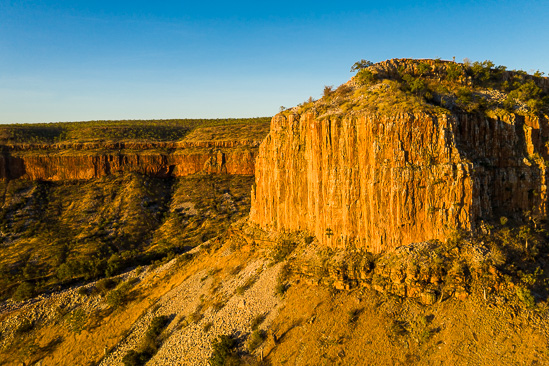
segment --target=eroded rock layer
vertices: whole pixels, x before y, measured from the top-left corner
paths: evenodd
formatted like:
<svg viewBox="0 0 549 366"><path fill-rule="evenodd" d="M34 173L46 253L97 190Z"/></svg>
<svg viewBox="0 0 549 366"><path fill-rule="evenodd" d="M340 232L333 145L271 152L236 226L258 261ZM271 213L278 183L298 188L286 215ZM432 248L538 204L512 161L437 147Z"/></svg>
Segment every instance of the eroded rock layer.
<svg viewBox="0 0 549 366"><path fill-rule="evenodd" d="M176 177L203 172L208 173L219 173L253 175L258 142L252 141L224 141L220 142L172 143L160 143L140 144L132 143L127 146L120 143L108 145L94 144L20 145L4 146L0 158L0 179L24 179L61 181L99 178L114 173L134 171L153 176L164 177L172 176Z"/></svg>
<svg viewBox="0 0 549 366"><path fill-rule="evenodd" d="M494 219L500 216L545 215L547 202L545 158L548 153L544 143L549 135L547 120L512 115L504 119L472 115L397 114L389 116L367 114L316 118L313 113L297 114L286 113L273 116L270 133L261 145L256 164L256 185L252 195L251 221L266 229L283 230L308 230L323 243L332 247L354 246L376 252L387 250L406 244L434 239L444 240L455 229L474 230L481 221Z"/></svg>

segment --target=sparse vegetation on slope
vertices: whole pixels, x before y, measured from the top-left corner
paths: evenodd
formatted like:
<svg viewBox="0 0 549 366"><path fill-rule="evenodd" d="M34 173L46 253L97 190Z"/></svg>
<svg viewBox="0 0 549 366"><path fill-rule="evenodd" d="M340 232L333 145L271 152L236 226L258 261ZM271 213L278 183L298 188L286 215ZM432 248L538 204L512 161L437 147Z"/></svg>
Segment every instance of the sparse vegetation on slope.
<svg viewBox="0 0 549 366"><path fill-rule="evenodd" d="M4 203L0 212L0 233L3 243L0 265L0 296L4 298L12 296L18 300L24 300L46 290L50 290L59 284L69 284L79 280L90 280L114 275L131 266L169 260L175 255L223 233L231 223L243 217L249 209L250 200L249 193L253 178L244 176L216 176L202 175L176 179L153 178L138 174L126 174L90 181L53 183L16 180L0 183Z"/></svg>
<svg viewBox="0 0 549 366"><path fill-rule="evenodd" d="M535 305L524 304L515 290L491 287L484 296L483 287L490 286L481 274L491 275L490 268L479 272L483 260L500 259L497 270L517 266L516 248L526 248L522 233L525 229L507 225L491 229L495 243L485 242L486 253L473 250L468 238L460 236L439 251L403 252L392 255L363 256L361 264L376 271L378 267L392 275L385 281L391 284L402 264L427 259L437 261L419 269L419 278L427 272L431 276L417 286L426 290L433 284L432 277L436 277L459 262L467 285L468 297L436 295L436 301L426 304L421 297L406 297L393 292L390 286L379 288L372 284L340 289L334 278L345 272L342 267L333 267L343 257L341 252L318 250L317 242L302 234L289 234L284 237L274 237L247 226L235 226L224 240L203 248L190 259L175 260L155 271L145 268L145 276L135 289L137 295L134 300L92 326L92 297L81 297L86 302L68 311L59 325L29 316L27 321L19 321L19 339L10 342L36 342L37 347L9 356L9 360L54 360L59 364L67 363L69 353L76 360L103 360L101 364L159 365L177 361L186 364L214 364L257 365L289 363L299 365L312 364L428 364L433 363L452 364L464 362L477 363L549 362L549 356L545 351L547 322L545 300L534 294ZM545 279L532 269L544 260L544 254L538 254L529 265L514 273L509 272L510 283L531 283L530 275ZM315 278L295 273L295 265L309 260L316 252L325 269ZM270 253L276 252L282 243L294 243L294 250L277 264L272 265ZM244 294L235 294L235 289L258 272L258 268L266 268ZM273 295L279 277L291 284L283 298ZM83 344L80 357L67 351L73 337ZM44 346L52 338L46 335L52 328L62 337L51 349ZM224 294L227 308L214 309L212 296ZM176 320L190 317L198 308L201 314L198 320L182 325ZM542 243L529 238L528 247L543 253ZM506 247L510 250L505 255L495 254ZM123 329L112 327L113 322L124 324ZM540 226L534 234L541 241ZM508 238L504 245L498 238ZM132 320L122 321L132 313ZM109 345L104 356L104 343ZM21 316L33 313L28 309ZM98 339L106 340L94 346ZM168 324L165 319L176 319Z"/></svg>
<svg viewBox="0 0 549 366"><path fill-rule="evenodd" d="M521 70L507 71L505 66L495 66L492 61L455 63L450 61L429 60L396 59L374 64L365 60L356 63L351 70L358 72L351 81L335 89L326 86L323 98L317 101L309 100L296 108L299 113L310 109L320 116L367 111L390 115L400 112L414 112L425 111L435 113L454 113L461 112L499 115L511 113L524 114L549 114L549 82L540 72L530 75Z"/></svg>

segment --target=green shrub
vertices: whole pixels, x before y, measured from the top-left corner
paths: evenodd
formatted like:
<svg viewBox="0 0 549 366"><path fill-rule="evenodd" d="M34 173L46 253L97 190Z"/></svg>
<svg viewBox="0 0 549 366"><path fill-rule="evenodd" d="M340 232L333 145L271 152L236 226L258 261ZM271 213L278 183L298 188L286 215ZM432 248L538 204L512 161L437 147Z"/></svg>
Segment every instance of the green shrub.
<svg viewBox="0 0 549 366"><path fill-rule="evenodd" d="M97 289L101 294L105 295L111 290L117 286L120 280L117 278L106 278L99 280L95 285Z"/></svg>
<svg viewBox="0 0 549 366"><path fill-rule="evenodd" d="M266 317L265 314L260 314L253 318L250 324L252 330L257 330L259 326L260 325L262 324Z"/></svg>
<svg viewBox="0 0 549 366"><path fill-rule="evenodd" d="M106 298L107 304L114 308L117 308L123 305L130 300L130 292L132 285L129 281L123 283L113 290L108 293Z"/></svg>
<svg viewBox="0 0 549 366"><path fill-rule="evenodd" d="M229 335L219 335L212 343L212 347L213 351L209 359L210 366L237 366L241 364L240 359L237 352L238 345L238 341L233 337Z"/></svg>
<svg viewBox="0 0 549 366"><path fill-rule="evenodd" d="M166 315L158 316L153 318L149 327L145 335L142 347L143 351L150 355L154 355L157 351L160 344L159 337L163 330L168 325L170 321L170 317Z"/></svg>
<svg viewBox="0 0 549 366"><path fill-rule="evenodd" d="M420 76L424 76L427 74L431 71L431 67L428 63L422 62L417 66L418 75L419 74Z"/></svg>
<svg viewBox="0 0 549 366"><path fill-rule="evenodd" d="M354 79L359 85L368 85L373 84L376 80L376 78L374 74L370 71L366 69L361 69L357 74Z"/></svg>
<svg viewBox="0 0 549 366"><path fill-rule="evenodd" d="M248 339L248 348L250 352L254 351L263 343L267 336L265 331L257 329L252 332Z"/></svg>
<svg viewBox="0 0 549 366"><path fill-rule="evenodd" d="M428 90L427 84L425 82L422 78L414 78L412 75L408 74L404 74L402 78L404 83L405 88L411 92L418 95L425 95Z"/></svg>
<svg viewBox="0 0 549 366"><path fill-rule="evenodd" d="M148 330L147 331L146 336L150 338L155 338L159 336L160 334L170 321L170 317L166 315L161 315L163 316L158 316L154 317Z"/></svg>
<svg viewBox="0 0 549 366"><path fill-rule="evenodd" d="M284 240L276 245L271 251L270 256L273 263L278 263L284 260L293 252L297 245L297 244L292 242L288 240Z"/></svg>
<svg viewBox="0 0 549 366"><path fill-rule="evenodd" d="M17 288L14 293L12 297L14 301L21 301L26 300L33 297L35 292L35 286L28 282L22 282Z"/></svg>
<svg viewBox="0 0 549 366"><path fill-rule="evenodd" d="M245 293L248 289L252 287L255 282L257 281L257 275L252 275L254 276L250 276L241 286L237 287L237 288L235 291L236 294L241 295Z"/></svg>
<svg viewBox="0 0 549 366"><path fill-rule="evenodd" d="M461 66L455 63L450 63L446 69L447 77L450 81L454 81L458 79L462 74L462 70Z"/></svg>
<svg viewBox="0 0 549 366"><path fill-rule="evenodd" d="M525 306L529 308L533 308L535 305L535 299L530 290L527 288L523 286L518 286L516 289L516 294L519 299Z"/></svg>
<svg viewBox="0 0 549 366"><path fill-rule="evenodd" d="M368 60L362 59L361 60L354 63L351 68L351 72L360 71L364 70L364 69L373 65L374 65L374 63Z"/></svg>
<svg viewBox="0 0 549 366"><path fill-rule="evenodd" d="M122 360L125 366L138 366L145 365L150 358L156 353L160 345L159 336L170 321L170 317L166 315L154 317L151 322L139 351L131 350L124 356Z"/></svg>
<svg viewBox="0 0 549 366"><path fill-rule="evenodd" d="M458 89L457 94L457 99L459 103L463 105L467 105L472 102L473 99L471 90L467 88L463 87Z"/></svg>
<svg viewBox="0 0 549 366"><path fill-rule="evenodd" d="M471 69L472 74L474 79L481 82L485 82L489 80L491 75L491 68L495 66L493 62L489 60L484 60L486 61L480 62L477 61L472 64Z"/></svg>

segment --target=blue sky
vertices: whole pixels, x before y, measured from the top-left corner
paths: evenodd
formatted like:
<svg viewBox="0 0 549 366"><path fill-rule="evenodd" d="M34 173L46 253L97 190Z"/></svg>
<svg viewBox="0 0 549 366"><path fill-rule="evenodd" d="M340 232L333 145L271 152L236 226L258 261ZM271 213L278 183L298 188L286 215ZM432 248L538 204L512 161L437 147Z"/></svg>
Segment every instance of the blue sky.
<svg viewBox="0 0 549 366"><path fill-rule="evenodd" d="M400 57L487 60L513 68L549 72L549 28L546 22L549 17L549 4L545 1L307 1L248 2L129 1L22 1L0 0L0 123L71 121L103 119L206 118L271 116L282 106L293 106L312 96L318 99L325 85L338 85L351 78L350 65L362 58L375 62Z"/></svg>

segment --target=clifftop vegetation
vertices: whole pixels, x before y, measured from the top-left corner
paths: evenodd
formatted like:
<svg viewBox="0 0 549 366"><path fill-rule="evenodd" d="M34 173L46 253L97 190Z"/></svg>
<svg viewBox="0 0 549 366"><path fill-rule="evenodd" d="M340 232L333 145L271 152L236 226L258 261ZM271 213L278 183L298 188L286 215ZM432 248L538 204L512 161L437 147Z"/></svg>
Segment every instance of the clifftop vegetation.
<svg viewBox="0 0 549 366"><path fill-rule="evenodd" d="M461 63L451 61L433 60L394 59L374 64L364 59L354 64L351 71L357 73L351 80L335 89L329 85L325 87L323 97L316 102L311 98L306 102L291 110L296 112L313 111L321 116L325 116L365 111L388 114L425 111L439 114L450 113L482 113L492 116L513 113L522 115L531 114L541 115L549 113L549 80L538 71L531 75L521 70L507 70L505 66L496 66L492 61L472 62L466 59Z"/></svg>
<svg viewBox="0 0 549 366"><path fill-rule="evenodd" d="M109 121L65 122L29 124L13 124L0 126L0 143L8 144L21 143L47 143L117 141L133 141L137 140L154 141L177 141L182 139L190 133L199 129L215 127L221 132L233 131L235 126L242 125L240 129L235 131L247 132L247 136L252 138L256 135L263 136L264 131L255 132L254 127L268 126L271 117L258 117L260 118L208 119L180 119L158 120L131 120Z"/></svg>

